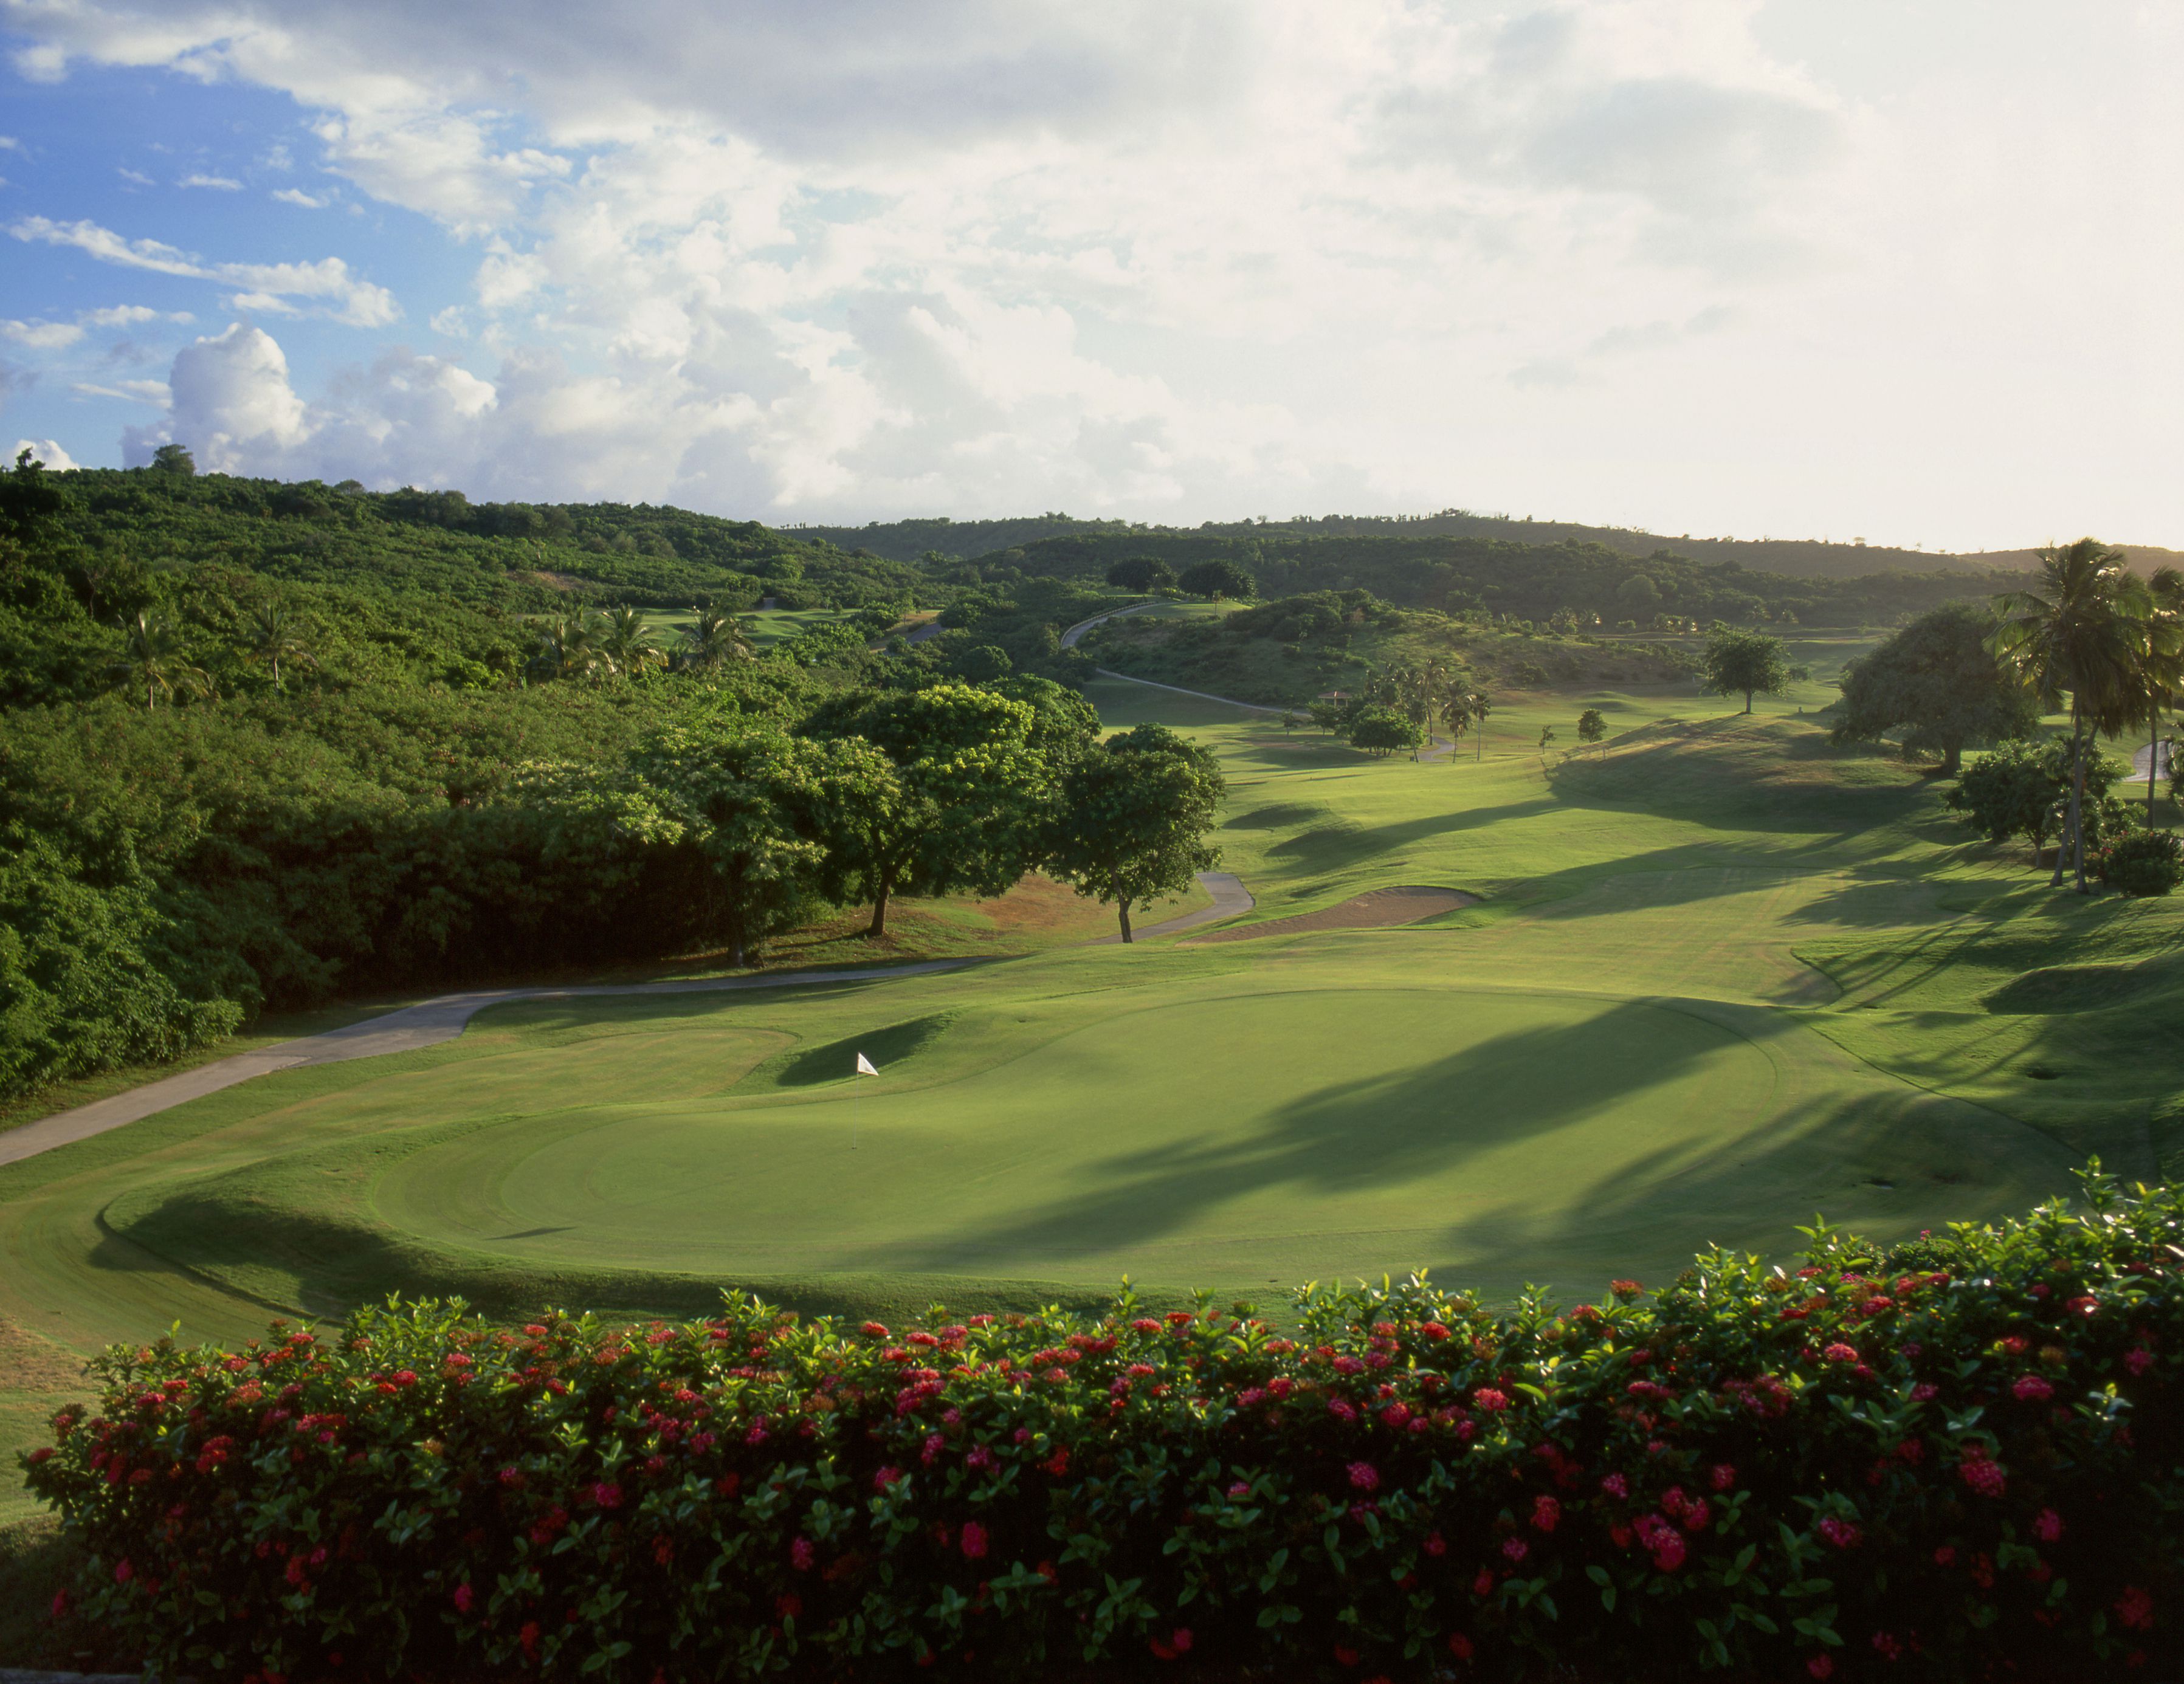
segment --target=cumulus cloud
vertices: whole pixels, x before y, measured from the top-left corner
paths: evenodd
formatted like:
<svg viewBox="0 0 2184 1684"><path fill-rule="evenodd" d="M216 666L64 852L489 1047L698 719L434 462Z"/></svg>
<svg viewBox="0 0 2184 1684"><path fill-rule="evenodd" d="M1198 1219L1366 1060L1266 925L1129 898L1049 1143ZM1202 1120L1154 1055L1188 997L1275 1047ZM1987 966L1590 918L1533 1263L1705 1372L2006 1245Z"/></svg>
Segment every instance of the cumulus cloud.
<svg viewBox="0 0 2184 1684"><path fill-rule="evenodd" d="M270 196L276 201L306 208L315 209L326 208L332 201L330 197L315 197L296 188L283 188L274 191Z"/></svg>
<svg viewBox="0 0 2184 1684"><path fill-rule="evenodd" d="M229 297L230 308L294 314L305 308L359 327L382 326L398 320L401 313L390 291L353 275L343 259L331 257L314 262L267 264L224 263L210 264L176 247L152 239L131 240L86 220L61 224L39 215L20 219L8 230L18 240L76 247L103 262L172 275L216 281L240 289ZM309 306L297 304L298 298L312 301Z"/></svg>
<svg viewBox="0 0 2184 1684"><path fill-rule="evenodd" d="M58 442L51 439L18 438L8 453L8 459L11 464L25 450L31 452L32 458L53 471L72 471L81 466Z"/></svg>
<svg viewBox="0 0 2184 1684"><path fill-rule="evenodd" d="M181 178L178 185L185 188L198 188L231 192L240 192L244 185L236 179L199 172L196 172Z"/></svg>
<svg viewBox="0 0 2184 1684"><path fill-rule="evenodd" d="M746 513L845 516L1064 505L1153 516L1463 499L1691 524L1691 502L1769 508L1778 529L1865 475L1931 503L1930 393L1950 388L1965 412L1958 484L2015 494L1994 460L2034 460L1993 426L2022 378L1992 347L2037 332L2074 342L2054 370L2101 367L2166 391L2184 358L2126 356L2126 322L2170 315L2142 283L2079 276L2098 301L2019 258L2027 227L2070 231L2087 249L2170 251L2132 220L2184 186L2173 133L2071 125L2051 53L2004 63L1997 43L2065 35L2092 81L2147 67L2131 110L2156 111L2183 36L2156 14L1981 27L1973 0L1936 0L1958 23L1876 64L1847 44L1866 37L1756 0L1499 0L1490 7L1383 0L1121 0L1095 8L967 0L655 4L601 17L583 1L304 0L0 0L26 75L60 77L75 63L148 67L282 90L309 109L320 165L371 200L420 212L471 251L468 297L412 302L491 374L387 345L299 394L270 336L220 336L226 384L176 370L174 428L199 428L240 464L462 485L486 495L640 495ZM315 310L376 331L398 319L395 301L338 262L227 265L84 222L15 225L114 264L198 277L259 317ZM2127 459L2152 463L2176 425L2153 403ZM1839 0L1877 29L1881 0Z"/></svg>

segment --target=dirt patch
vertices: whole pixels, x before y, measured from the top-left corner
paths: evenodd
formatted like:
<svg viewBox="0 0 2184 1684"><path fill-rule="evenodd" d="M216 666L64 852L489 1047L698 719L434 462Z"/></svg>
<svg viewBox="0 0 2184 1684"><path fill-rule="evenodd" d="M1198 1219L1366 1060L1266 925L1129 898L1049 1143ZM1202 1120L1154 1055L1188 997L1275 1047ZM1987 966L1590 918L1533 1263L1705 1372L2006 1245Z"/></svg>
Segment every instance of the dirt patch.
<svg viewBox="0 0 2184 1684"><path fill-rule="evenodd" d="M1479 903L1481 898L1464 892L1424 886L1401 886L1371 892L1319 911L1215 932L1190 939L1201 942L1246 940L1266 936L1328 930L1390 927L1411 924L1453 910Z"/></svg>
<svg viewBox="0 0 2184 1684"><path fill-rule="evenodd" d="M87 1389L81 1358L0 1316L0 1390L31 1392L82 1392Z"/></svg>

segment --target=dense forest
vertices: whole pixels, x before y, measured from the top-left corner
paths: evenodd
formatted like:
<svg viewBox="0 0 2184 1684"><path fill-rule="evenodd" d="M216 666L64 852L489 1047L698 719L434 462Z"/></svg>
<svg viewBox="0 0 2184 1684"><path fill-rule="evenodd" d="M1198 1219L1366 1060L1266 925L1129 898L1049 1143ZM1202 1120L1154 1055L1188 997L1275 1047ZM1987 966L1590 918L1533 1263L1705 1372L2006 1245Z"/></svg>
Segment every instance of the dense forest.
<svg viewBox="0 0 2184 1684"><path fill-rule="evenodd" d="M645 507L471 505L456 493L372 493L161 470L47 474L27 460L0 475L0 1096L100 1068L167 1058L231 1031L256 1013L355 992L755 944L835 903L1006 885L1034 856L1040 800L1095 724L1083 700L1036 672L1069 665L1044 614L1074 614L1080 586L1034 584L1017 600L944 586L910 570L741 524ZM760 654L733 612L760 599L838 611ZM913 644L904 618L921 600L947 601L949 625ZM638 603L701 609L671 643ZM985 767L994 787L953 789L971 765Z"/></svg>

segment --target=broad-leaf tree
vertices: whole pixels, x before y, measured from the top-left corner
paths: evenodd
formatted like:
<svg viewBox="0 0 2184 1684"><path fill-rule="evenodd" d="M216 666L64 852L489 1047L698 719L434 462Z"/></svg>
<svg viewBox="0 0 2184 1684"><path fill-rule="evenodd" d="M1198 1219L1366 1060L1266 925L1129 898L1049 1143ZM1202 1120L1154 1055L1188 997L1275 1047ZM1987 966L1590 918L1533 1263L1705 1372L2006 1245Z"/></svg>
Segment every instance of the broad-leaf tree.
<svg viewBox="0 0 2184 1684"><path fill-rule="evenodd" d="M2006 741L1966 768L1947 803L1964 821L1997 844L2020 836L2030 844L2036 865L2050 837L2064 823L2074 784L2075 759L2070 742L2018 738ZM2098 808L2123 768L2096 753L2084 763L2082 786L2087 803Z"/></svg>
<svg viewBox="0 0 2184 1684"><path fill-rule="evenodd" d="M1179 588L1190 594L1216 600L1223 598L1249 599L1256 595L1257 583L1252 575L1237 564L1226 560L1214 560L1200 564L1184 571L1178 581Z"/></svg>
<svg viewBox="0 0 2184 1684"><path fill-rule="evenodd" d="M1597 746L1603 742L1607 727L1603 714L1598 708L1588 708L1582 712L1577 723L1576 731L1580 743L1588 746Z"/></svg>
<svg viewBox="0 0 2184 1684"><path fill-rule="evenodd" d="M827 892L838 901L858 894L874 908L866 936L884 936L887 909L893 895L997 894L1010 887L1035 860L1051 775L1047 760L1033 744L1037 721L1033 706L989 690L945 683L917 692L853 692L822 706L801 729L830 751L801 816L808 833L825 844Z"/></svg>
<svg viewBox="0 0 2184 1684"><path fill-rule="evenodd" d="M2025 735L2037 725L2039 711L2025 688L1996 658L1992 642L1997 623L1992 613L1969 604L1950 604L1922 616L1847 668L1841 679L1841 715L1831 735L1836 742L1879 742L1887 731L1902 727L1903 753L1938 753L1945 776L1959 774L1964 750Z"/></svg>
<svg viewBox="0 0 2184 1684"><path fill-rule="evenodd" d="M1755 694L1780 695L1790 680L1782 641L1763 633L1722 625L1713 629L1701 657L1702 686L1708 692L1725 696L1741 693L1744 698L1743 713L1751 714Z"/></svg>
<svg viewBox="0 0 2184 1684"><path fill-rule="evenodd" d="M1146 593L1174 586L1178 578L1168 563L1156 557L1141 556L1121 559L1108 569L1106 577L1107 584L1132 592Z"/></svg>
<svg viewBox="0 0 2184 1684"><path fill-rule="evenodd" d="M727 938L734 964L742 965L754 944L792 923L811 903L822 879L821 843L796 821L823 798L829 759L820 745L788 736L771 722L733 720L669 726L645 742L632 757L630 767L673 830L666 836L692 857L699 927Z"/></svg>
<svg viewBox="0 0 2184 1684"><path fill-rule="evenodd" d="M1415 721L1393 707L1374 704L1358 709L1349 721L1348 740L1352 747L1366 751L1377 758L1401 750L1415 750L1424 739L1424 731Z"/></svg>
<svg viewBox="0 0 2184 1684"><path fill-rule="evenodd" d="M1044 848L1047 870L1083 894L1117 906L1122 942L1132 942L1131 904L1147 910L1157 897L1186 890L1196 873L1218 864L1219 851L1206 840L1225 786L1213 755L1161 725L1146 724L1109 740L1078 758L1063 774Z"/></svg>

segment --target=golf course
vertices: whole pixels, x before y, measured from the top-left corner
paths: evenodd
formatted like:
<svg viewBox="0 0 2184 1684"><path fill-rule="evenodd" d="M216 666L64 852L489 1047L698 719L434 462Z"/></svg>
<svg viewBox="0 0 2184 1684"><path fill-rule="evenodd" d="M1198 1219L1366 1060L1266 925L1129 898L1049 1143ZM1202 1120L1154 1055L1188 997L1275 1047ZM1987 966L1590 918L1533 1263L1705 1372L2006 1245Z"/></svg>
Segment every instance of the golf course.
<svg viewBox="0 0 2184 1684"><path fill-rule="evenodd" d="M907 922L886 958L962 957L955 969L828 983L822 969L860 958L855 939L815 945L809 986L522 999L480 1012L460 1037L418 1050L276 1071L0 1170L0 1449L29 1444L84 1355L114 1340L244 1338L276 1315L316 1317L390 1293L460 1293L496 1314L548 1303L696 1314L734 1287L811 1312L868 1314L1099 1300L1126 1276L1153 1302L1206 1290L1279 1306L1293 1284L1420 1270L1502 1297L1534 1282L1584 1297L1613 1276L1671 1274L1706 1242L1780 1253L1819 1214L1883 1238L2020 1209L2058 1190L2090 1153L2126 1175L2159 1175L2175 1142L2184 1068L2151 1017L2174 1009L2184 926L2171 901L2050 896L2019 850L1981 844L1945 812L1934 781L1887 753L1834 747L1808 714L1830 698L1830 668L1861 646L1848 639L1799 647L1815 675L1747 715L1693 687L1514 697L1459 754L1371 759L1315 731L1115 678L1090 687L1105 726L1164 722L1217 753L1228 786L1215 840L1255 902L1240 917L1128 946L1093 944L1100 910L1045 890L1038 938L947 948L945 909ZM1474 901L1406 925L1243 933L1400 886L1454 890ZM1569 758L1534 739L1589 706L1607 715L1608 741ZM2058 969L2098 986L2042 990Z"/></svg>

